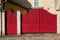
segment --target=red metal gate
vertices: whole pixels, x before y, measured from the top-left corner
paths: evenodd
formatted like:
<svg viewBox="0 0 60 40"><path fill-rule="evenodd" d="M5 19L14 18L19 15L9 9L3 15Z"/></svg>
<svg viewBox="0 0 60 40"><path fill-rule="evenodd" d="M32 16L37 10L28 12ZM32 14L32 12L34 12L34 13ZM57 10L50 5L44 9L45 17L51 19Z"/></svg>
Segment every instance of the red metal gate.
<svg viewBox="0 0 60 40"><path fill-rule="evenodd" d="M39 30L41 30L39 32L41 33L44 32L42 33L47 32L51 32L49 33L54 32L52 33L57 32L57 16L53 14L48 12L48 11L41 9L39 11L39 19L40 23L38 24L40 24L39 28L40 26Z"/></svg>
<svg viewBox="0 0 60 40"><path fill-rule="evenodd" d="M27 14L23 14L22 17L22 33L46 33L44 32L48 33L53 32L53 33L57 32L57 15L54 15L43 9L33 9L32 11Z"/></svg>
<svg viewBox="0 0 60 40"><path fill-rule="evenodd" d="M57 15L54 15L43 9L34 9L29 12L30 13L24 14L22 16L22 33L46 33L44 32L49 33L53 32L53 33L57 32ZM9 10L6 14L6 23L7 21L6 26L7 30L7 34L17 34L17 18L16 14L15 14L10 11Z"/></svg>
<svg viewBox="0 0 60 40"><path fill-rule="evenodd" d="M33 10L27 14L22 15L22 33L34 33L37 32L35 33L39 32L39 15L38 17L39 13L39 10Z"/></svg>

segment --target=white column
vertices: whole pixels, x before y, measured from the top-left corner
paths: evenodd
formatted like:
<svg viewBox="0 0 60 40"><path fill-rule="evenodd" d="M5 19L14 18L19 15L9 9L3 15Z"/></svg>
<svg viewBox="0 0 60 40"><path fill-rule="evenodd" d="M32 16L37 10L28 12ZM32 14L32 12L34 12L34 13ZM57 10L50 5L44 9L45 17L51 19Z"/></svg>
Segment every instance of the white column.
<svg viewBox="0 0 60 40"><path fill-rule="evenodd" d="M1 35L1 10L0 12L0 37Z"/></svg>
<svg viewBox="0 0 60 40"><path fill-rule="evenodd" d="M20 17L21 12L19 11L17 11L17 35L20 35L21 33L21 15Z"/></svg>
<svg viewBox="0 0 60 40"><path fill-rule="evenodd" d="M57 15L57 33L60 34L60 12L58 10Z"/></svg>
<svg viewBox="0 0 60 40"><path fill-rule="evenodd" d="M2 11L2 36L6 35L5 34L5 11Z"/></svg>

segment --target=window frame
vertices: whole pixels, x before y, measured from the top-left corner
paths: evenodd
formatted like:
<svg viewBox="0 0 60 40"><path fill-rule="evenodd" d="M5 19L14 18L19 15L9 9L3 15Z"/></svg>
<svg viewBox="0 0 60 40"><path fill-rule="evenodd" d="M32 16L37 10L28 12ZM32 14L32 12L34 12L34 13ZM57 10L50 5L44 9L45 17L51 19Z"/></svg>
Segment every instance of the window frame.
<svg viewBox="0 0 60 40"><path fill-rule="evenodd" d="M39 7L39 0L34 0L34 7Z"/></svg>

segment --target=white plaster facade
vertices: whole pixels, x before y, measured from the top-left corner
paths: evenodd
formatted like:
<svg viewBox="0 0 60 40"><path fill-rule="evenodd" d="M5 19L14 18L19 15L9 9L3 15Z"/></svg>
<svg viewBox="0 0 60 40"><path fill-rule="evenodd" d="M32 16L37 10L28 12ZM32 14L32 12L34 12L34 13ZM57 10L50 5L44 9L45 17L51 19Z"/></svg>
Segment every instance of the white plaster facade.
<svg viewBox="0 0 60 40"><path fill-rule="evenodd" d="M36 7L34 5L34 0L28 0L31 4L33 9L34 8L39 8L37 7L42 8L41 7L47 10L49 9L50 12L51 10L54 14L55 12L55 0L39 0L39 5L40 6ZM53 9L54 10L52 10L52 9Z"/></svg>

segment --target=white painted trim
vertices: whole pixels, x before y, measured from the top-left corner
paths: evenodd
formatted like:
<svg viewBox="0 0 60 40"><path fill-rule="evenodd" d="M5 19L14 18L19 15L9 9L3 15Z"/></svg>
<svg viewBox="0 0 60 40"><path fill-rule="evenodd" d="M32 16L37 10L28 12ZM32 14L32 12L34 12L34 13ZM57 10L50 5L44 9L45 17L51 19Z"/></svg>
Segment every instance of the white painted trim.
<svg viewBox="0 0 60 40"><path fill-rule="evenodd" d="M1 10L0 12L0 37L1 35Z"/></svg>
<svg viewBox="0 0 60 40"><path fill-rule="evenodd" d="M2 11L2 36L6 35L5 34L5 11Z"/></svg>
<svg viewBox="0 0 60 40"><path fill-rule="evenodd" d="M17 11L17 35L20 35L21 33L21 15L20 17L21 12L19 11Z"/></svg>
<svg viewBox="0 0 60 40"><path fill-rule="evenodd" d="M58 10L57 13L57 34L60 34L60 12Z"/></svg>

